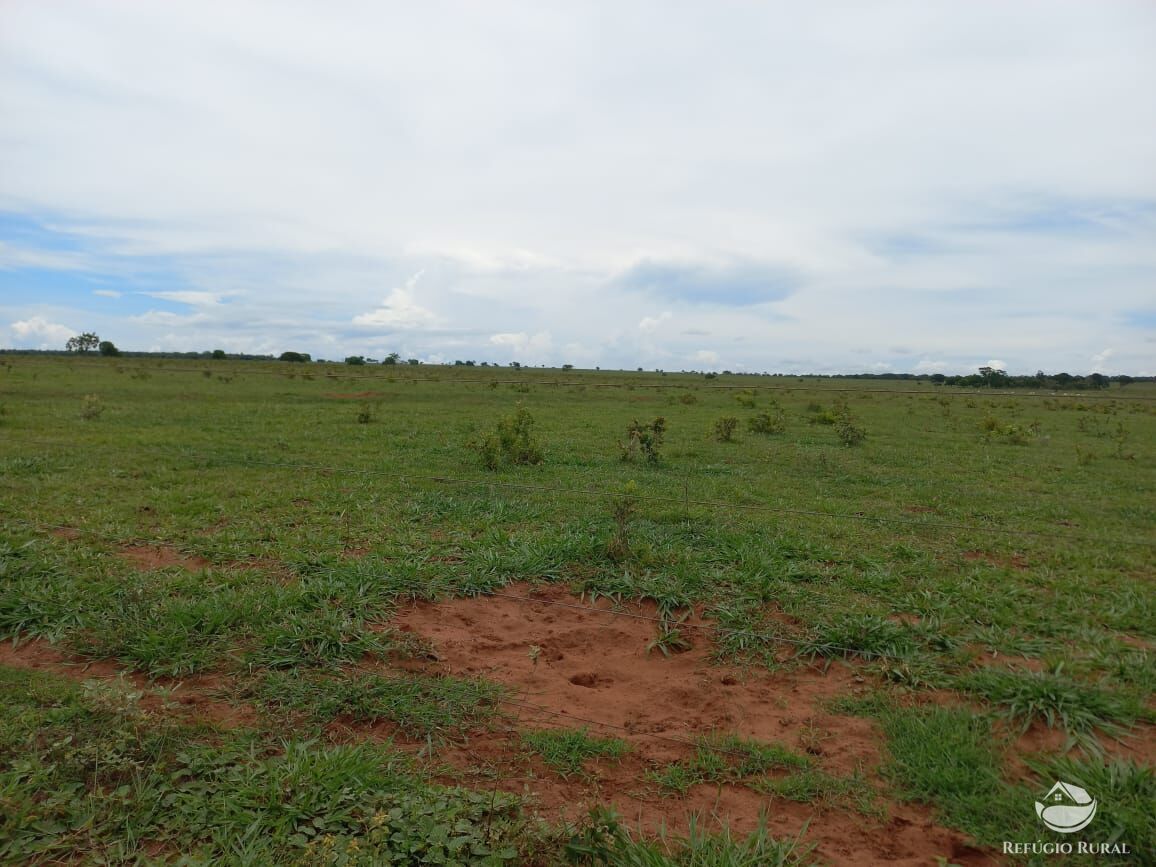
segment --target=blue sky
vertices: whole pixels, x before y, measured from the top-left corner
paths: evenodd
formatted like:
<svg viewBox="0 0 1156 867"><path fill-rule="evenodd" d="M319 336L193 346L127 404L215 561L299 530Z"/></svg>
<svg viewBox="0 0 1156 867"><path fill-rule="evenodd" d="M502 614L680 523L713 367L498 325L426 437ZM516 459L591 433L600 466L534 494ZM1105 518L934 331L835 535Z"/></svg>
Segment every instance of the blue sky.
<svg viewBox="0 0 1156 867"><path fill-rule="evenodd" d="M225 17L199 3L13 2L6 3L0 50L0 346L59 348L78 331L91 330L127 349L302 351L334 359L350 354L674 369L965 372L995 361L1010 370L1156 374L1156 116L1147 108L1156 80L1156 6L1146 2L716 4L622 3L238 4Z"/></svg>

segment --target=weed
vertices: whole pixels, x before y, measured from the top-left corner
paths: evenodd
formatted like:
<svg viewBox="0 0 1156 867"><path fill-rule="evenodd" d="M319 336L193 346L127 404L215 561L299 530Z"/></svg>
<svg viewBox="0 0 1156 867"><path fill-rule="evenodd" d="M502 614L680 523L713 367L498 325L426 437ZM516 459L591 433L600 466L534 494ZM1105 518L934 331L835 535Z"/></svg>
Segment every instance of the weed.
<svg viewBox="0 0 1156 867"><path fill-rule="evenodd" d="M563 778L585 775L584 764L589 759L602 758L619 759L629 751L629 745L618 738L606 739L590 736L586 728L577 729L547 730L524 732L521 737L523 744L539 756Z"/></svg>
<svg viewBox="0 0 1156 867"><path fill-rule="evenodd" d="M751 409L755 408L756 404L755 393L751 390L746 389L738 391L734 394L734 398L737 403L744 408Z"/></svg>
<svg viewBox="0 0 1156 867"><path fill-rule="evenodd" d="M693 644L680 628L689 615L689 611L677 618L666 616L662 617L658 627L658 635L646 647L647 655L657 648L664 656L685 652L693 648Z"/></svg>
<svg viewBox="0 0 1156 867"><path fill-rule="evenodd" d="M484 465L487 469L496 470L504 463L516 465L535 465L543 462L544 457L541 445L533 434L534 420L529 411L523 406L519 404L514 414L500 420L492 433L485 436L481 441L474 444L474 448L480 453Z"/></svg>
<svg viewBox="0 0 1156 867"><path fill-rule="evenodd" d="M369 404L363 404L357 413L356 418L356 422L360 424L369 424L375 419L371 408Z"/></svg>
<svg viewBox="0 0 1156 867"><path fill-rule="evenodd" d="M86 394L81 401L80 416L82 420L91 421L98 419L104 411L104 406L98 394Z"/></svg>
<svg viewBox="0 0 1156 867"><path fill-rule="evenodd" d="M611 514L614 524L611 537L607 547L607 555L615 562L623 562L631 556L630 531L632 521L637 509L636 485L632 480L625 485L621 494L611 499Z"/></svg>
<svg viewBox="0 0 1156 867"><path fill-rule="evenodd" d="M716 441L725 443L734 441L734 434L739 422L738 418L731 416L724 416L715 420L713 427L713 435Z"/></svg>
<svg viewBox="0 0 1156 867"><path fill-rule="evenodd" d="M768 435L783 433L786 428L786 416L781 410L772 415L766 410L748 419L747 425L749 432Z"/></svg>
<svg viewBox="0 0 1156 867"><path fill-rule="evenodd" d="M863 442L867 436L866 430L860 426L857 420L852 414L847 404L844 402L837 407L836 419L834 423L837 435L844 446L852 447Z"/></svg>
<svg viewBox="0 0 1156 867"><path fill-rule="evenodd" d="M661 458L660 451L666 431L666 421L664 417L656 417L651 423L644 424L635 419L627 427L627 439L625 443L620 443L621 459L625 461L634 460L640 453L649 464L658 464Z"/></svg>

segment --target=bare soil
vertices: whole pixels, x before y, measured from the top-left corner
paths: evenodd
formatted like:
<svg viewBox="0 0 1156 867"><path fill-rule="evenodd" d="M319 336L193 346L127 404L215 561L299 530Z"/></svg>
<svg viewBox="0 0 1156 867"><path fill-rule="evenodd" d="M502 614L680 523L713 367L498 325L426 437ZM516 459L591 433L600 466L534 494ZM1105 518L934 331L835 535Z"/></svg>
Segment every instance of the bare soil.
<svg viewBox="0 0 1156 867"><path fill-rule="evenodd" d="M868 818L842 805L827 808L766 797L740 785L699 785L682 797L666 795L644 781L645 771L691 755L693 738L715 732L732 733L810 753L825 772L846 776L860 769L872 780L881 762L879 736L869 720L832 714L825 709L828 700L862 690L863 679L846 665L773 671L712 664L710 629L685 629L694 644L691 650L668 656L646 649L657 633L653 606L625 605L613 613L607 599L592 606L556 587L511 585L502 594L529 597L535 601L492 596L417 604L400 612L393 625L429 640L440 659L428 668L449 674L485 677L511 689L510 710L519 729L588 727L592 735L623 738L632 748L625 760L590 763L590 778L564 780L522 750L513 732L497 732L471 737L467 744L438 753L472 785L532 795L544 816L555 821L576 821L595 803L613 804L628 822L647 831L685 832L692 812L708 827L723 823L740 833L753 829L764 811L776 836L793 836L804 830L820 856L835 865L888 864L934 864L936 855L964 865L998 863L990 854L972 848L961 834L935 825L926 809L885 802L887 819ZM711 626L696 615L686 622L691 626ZM539 648L535 665L530 648Z"/></svg>

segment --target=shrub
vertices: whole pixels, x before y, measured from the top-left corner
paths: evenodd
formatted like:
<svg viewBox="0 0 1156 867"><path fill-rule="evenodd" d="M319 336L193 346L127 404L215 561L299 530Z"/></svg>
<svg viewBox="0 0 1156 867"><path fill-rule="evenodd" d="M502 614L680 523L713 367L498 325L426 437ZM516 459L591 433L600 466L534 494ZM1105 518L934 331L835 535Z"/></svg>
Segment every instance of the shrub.
<svg viewBox="0 0 1156 867"><path fill-rule="evenodd" d="M363 404L357 413L356 420L358 424L367 424L373 421L373 416L371 408L369 404Z"/></svg>
<svg viewBox="0 0 1156 867"><path fill-rule="evenodd" d="M663 442L666 429L666 422L664 417L658 417L648 424L644 424L635 419L627 427L627 440L625 444L620 443L621 459L625 461L632 460L641 453L649 464L657 464L660 459L660 448Z"/></svg>
<svg viewBox="0 0 1156 867"><path fill-rule="evenodd" d="M104 410L104 407L99 396L95 394L89 394L82 397L80 415L83 420L94 420L100 417Z"/></svg>
<svg viewBox="0 0 1156 867"><path fill-rule="evenodd" d="M540 444L532 433L534 419L527 409L519 404L514 414L499 421L494 430L474 446L482 456L483 463L487 469L495 470L504 462L516 465L534 465L542 463L544 458Z"/></svg>
<svg viewBox="0 0 1156 867"><path fill-rule="evenodd" d="M738 418L731 416L724 416L715 421L713 429L713 435L718 442L733 442L735 431L738 425Z"/></svg>
<svg viewBox="0 0 1156 867"><path fill-rule="evenodd" d="M764 434L768 435L781 433L785 431L786 423L785 415L782 411L778 411L773 415L764 410L748 420L747 425L749 430L753 433Z"/></svg>
<svg viewBox="0 0 1156 867"><path fill-rule="evenodd" d="M756 401L754 391L748 389L744 389L736 393L734 396L735 401L741 406L745 408L752 409L756 406Z"/></svg>

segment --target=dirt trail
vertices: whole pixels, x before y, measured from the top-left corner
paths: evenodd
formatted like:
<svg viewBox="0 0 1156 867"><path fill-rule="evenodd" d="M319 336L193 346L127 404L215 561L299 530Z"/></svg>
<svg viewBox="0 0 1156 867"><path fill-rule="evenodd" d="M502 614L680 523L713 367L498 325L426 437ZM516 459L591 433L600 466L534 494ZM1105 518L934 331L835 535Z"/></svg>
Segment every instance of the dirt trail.
<svg viewBox="0 0 1156 867"><path fill-rule="evenodd" d="M646 770L691 755L693 737L717 731L784 745L811 754L824 772L846 776L860 769L872 780L880 763L879 738L869 720L831 714L823 708L828 700L867 688L850 668L840 665L779 672L712 665L710 631L689 628L693 649L668 656L646 648L656 635L656 622L614 615L608 600L599 600L596 611L560 588L512 585L501 593L534 598L536 603L491 596L417 604L399 613L394 625L429 639L441 659L432 670L491 679L510 688L518 705L508 706L520 729L589 726L593 735L622 737L633 749L621 763L592 762L593 779L564 781L518 748L516 736L498 733L470 738L469 744L439 753L439 758L462 770L471 785L533 795L544 817L575 821L594 803L612 803L630 824L649 830L685 831L692 811L741 833L754 828L763 810L776 837L796 835L809 822L807 839L818 844L818 853L833 864L933 864L937 855L965 865L998 863L969 845L961 834L934 825L928 812L909 805L887 804L888 819L870 819L840 805L825 810L759 794L738 785L699 785L682 797L665 797L642 780ZM631 605L618 610L654 618L654 607ZM535 665L530 648L539 648Z"/></svg>

